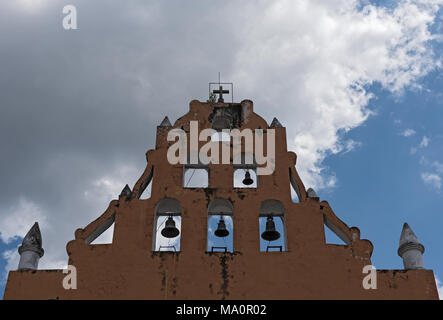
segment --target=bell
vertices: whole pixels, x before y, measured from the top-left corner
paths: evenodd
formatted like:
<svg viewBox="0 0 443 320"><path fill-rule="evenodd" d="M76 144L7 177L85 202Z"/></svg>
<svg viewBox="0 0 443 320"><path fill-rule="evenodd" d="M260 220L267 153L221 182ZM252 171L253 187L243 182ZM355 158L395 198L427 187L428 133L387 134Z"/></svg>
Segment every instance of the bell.
<svg viewBox="0 0 443 320"><path fill-rule="evenodd" d="M176 227L174 219L173 220L172 216L169 216L165 224L165 226L161 232L162 235L167 238L173 238L178 236L180 232L179 231Z"/></svg>
<svg viewBox="0 0 443 320"><path fill-rule="evenodd" d="M273 241L278 239L280 238L280 234L279 232L275 230L275 224L272 216L268 216L267 218L266 225L266 230L262 233L261 237L265 240L269 241Z"/></svg>
<svg viewBox="0 0 443 320"><path fill-rule="evenodd" d="M225 222L224 222L223 218L220 218L220 221L218 223L218 227L216 231L214 232L215 236L220 237L225 237L229 235L229 231L226 228Z"/></svg>
<svg viewBox="0 0 443 320"><path fill-rule="evenodd" d="M251 178L249 171L246 171L245 176L245 177L242 182L245 185L249 185L253 184L254 181Z"/></svg>

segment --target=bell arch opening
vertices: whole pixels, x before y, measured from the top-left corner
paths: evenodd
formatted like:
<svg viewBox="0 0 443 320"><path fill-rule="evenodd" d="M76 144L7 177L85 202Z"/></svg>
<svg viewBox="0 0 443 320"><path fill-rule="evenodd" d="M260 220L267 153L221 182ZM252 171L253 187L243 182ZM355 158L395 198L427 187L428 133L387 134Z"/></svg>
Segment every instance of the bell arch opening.
<svg viewBox="0 0 443 320"><path fill-rule="evenodd" d="M163 251L180 252L181 227L181 213L182 209L179 201L172 198L165 198L158 202L155 209L155 215L153 244L152 251Z"/></svg>
<svg viewBox="0 0 443 320"><path fill-rule="evenodd" d="M188 156L188 160L186 165L184 165L183 170L183 188L207 188L209 185L209 169L208 165L203 164L198 160L198 163L194 164L191 163L191 158L192 157ZM196 158L198 159L198 153Z"/></svg>
<svg viewBox="0 0 443 320"><path fill-rule="evenodd" d="M185 166L184 170L183 181L184 185L182 186L185 188L207 188L209 184L209 173L207 168L197 168L193 167Z"/></svg>
<svg viewBox="0 0 443 320"><path fill-rule="evenodd" d="M283 204L277 200L266 200L261 203L259 210L259 226L260 248L260 252L272 252L276 251L280 252L287 251L285 217L285 210Z"/></svg>
<svg viewBox="0 0 443 320"><path fill-rule="evenodd" d="M253 154L249 153L241 153L233 157L234 169L234 174L233 178L234 184L234 188L258 188L258 176L256 172L257 168L257 163Z"/></svg>
<svg viewBox="0 0 443 320"><path fill-rule="evenodd" d="M211 201L208 206L207 252L234 252L233 236L234 232L233 217L233 206L230 200L218 198Z"/></svg>

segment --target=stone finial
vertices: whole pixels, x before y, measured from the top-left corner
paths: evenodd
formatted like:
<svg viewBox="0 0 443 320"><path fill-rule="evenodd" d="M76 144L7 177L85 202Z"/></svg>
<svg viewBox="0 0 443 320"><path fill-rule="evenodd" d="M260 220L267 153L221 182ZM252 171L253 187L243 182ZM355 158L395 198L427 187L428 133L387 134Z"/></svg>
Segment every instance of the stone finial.
<svg viewBox="0 0 443 320"><path fill-rule="evenodd" d="M120 196L118 197L129 196L132 192L129 186L128 185L127 183L121 192Z"/></svg>
<svg viewBox="0 0 443 320"><path fill-rule="evenodd" d="M422 256L425 250L424 246L420 243L417 237L407 223L404 223L400 238L398 251L398 255L403 259L404 267L406 269L424 269L424 264Z"/></svg>
<svg viewBox="0 0 443 320"><path fill-rule="evenodd" d="M313 188L309 188L307 191L308 198L309 197L311 198L318 197L314 189Z"/></svg>
<svg viewBox="0 0 443 320"><path fill-rule="evenodd" d="M310 198L315 199L313 200L319 201L319 197L318 196L313 188L309 188L307 191L307 197Z"/></svg>
<svg viewBox="0 0 443 320"><path fill-rule="evenodd" d="M42 247L42 238L38 223L36 221L32 227L25 236L22 242L22 245L17 249L20 255L20 259L19 263L18 270L34 270L38 268L38 263L40 258L44 255L44 251Z"/></svg>
<svg viewBox="0 0 443 320"><path fill-rule="evenodd" d="M271 122L270 128L283 127L279 121L276 117L274 117L272 123Z"/></svg>
<svg viewBox="0 0 443 320"><path fill-rule="evenodd" d="M167 116L163 119L163 120L160 125L160 127L172 127L172 126Z"/></svg>

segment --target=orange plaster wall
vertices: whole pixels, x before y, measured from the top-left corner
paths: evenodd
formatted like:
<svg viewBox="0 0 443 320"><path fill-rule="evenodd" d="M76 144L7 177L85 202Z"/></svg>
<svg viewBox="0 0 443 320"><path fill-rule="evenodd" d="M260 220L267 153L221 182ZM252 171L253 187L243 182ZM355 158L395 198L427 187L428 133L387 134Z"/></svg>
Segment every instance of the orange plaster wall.
<svg viewBox="0 0 443 320"><path fill-rule="evenodd" d="M364 265L371 264L372 245L369 240L360 239L358 228L350 228L336 216L326 201L319 202L306 197L306 190L298 176L295 177L301 193L301 203L293 203L291 198L289 172L295 172L296 155L286 150L286 128L276 128L276 166L274 174L259 177L258 189L233 189L233 165L209 165L210 188L182 188L183 165L170 165L166 159L167 148L172 143L165 141L169 128L157 127L156 149L147 152L147 169L133 189L131 196L113 200L105 213L85 228L76 231L74 240L67 244L69 263L77 268L78 286L77 290L66 290L62 288L63 270L10 271L3 299L292 299L439 299L432 270L377 270L377 290L365 290L362 286ZM182 205L181 240L181 252L152 252L155 211L156 203L166 197L178 199ZM208 215L207 210L209 202L216 198L230 199L234 208L234 253L206 253ZM258 214L260 203L269 199L279 200L284 206L287 248L286 252L260 252ZM188 130L190 120L199 120L199 130L212 126L208 119L214 106L227 107L231 104L209 104L193 100L190 105L190 112L178 120L173 127ZM106 245L89 245L84 242L91 231L115 213L114 243ZM325 244L324 227L324 216L335 223L352 241L346 246ZM253 112L253 103L245 99L241 104L244 116L241 128L269 128L265 121ZM150 199L142 200L136 198L135 193L149 173L153 167L152 195Z"/></svg>

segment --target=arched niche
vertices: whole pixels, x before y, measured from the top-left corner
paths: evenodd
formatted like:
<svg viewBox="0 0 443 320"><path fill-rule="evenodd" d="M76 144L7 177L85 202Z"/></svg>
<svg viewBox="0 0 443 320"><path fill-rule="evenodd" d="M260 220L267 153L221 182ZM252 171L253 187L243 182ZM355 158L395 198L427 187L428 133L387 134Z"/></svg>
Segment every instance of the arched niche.
<svg viewBox="0 0 443 320"><path fill-rule="evenodd" d="M285 209L283 205L279 200L270 199L264 201L260 204L259 211L259 225L260 247L260 252L281 251L279 252L287 251L286 231L285 218ZM263 239L263 234L267 229L267 224L270 218L275 225L275 229L279 234L279 238L275 240L267 240Z"/></svg>
<svg viewBox="0 0 443 320"><path fill-rule="evenodd" d="M201 163L198 152L192 152L193 156L189 153L187 162L183 168L183 188L207 188L209 185L209 169L208 165Z"/></svg>
<svg viewBox="0 0 443 320"><path fill-rule="evenodd" d="M254 154L245 152L244 152L233 155L233 160L234 174L233 178L234 184L234 188L257 188L258 184L258 176L256 172L257 167L257 163ZM247 174L248 172L251 180L252 178L252 183L248 185L244 183Z"/></svg>
<svg viewBox="0 0 443 320"><path fill-rule="evenodd" d="M233 207L232 202L226 199L216 198L209 203L208 210L208 214L211 215L228 215L232 216L233 214Z"/></svg>
<svg viewBox="0 0 443 320"><path fill-rule="evenodd" d="M156 206L155 211L156 216L167 216L171 215L175 216L177 215L181 215L181 205L179 201L173 198L164 198L159 201Z"/></svg>
<svg viewBox="0 0 443 320"><path fill-rule="evenodd" d="M181 227L181 214L182 208L180 203L178 200L171 198L164 198L158 202L155 208L155 217L152 250L155 251L169 251L176 252L180 251ZM162 235L162 231L165 227L169 218L172 218L179 233L176 237L168 238Z"/></svg>
<svg viewBox="0 0 443 320"><path fill-rule="evenodd" d="M234 252L234 246L233 239L234 229L233 218L234 210L231 201L226 199L216 198L209 203L208 208L207 252ZM216 231L224 224L224 228L229 234L225 236L217 236Z"/></svg>
<svg viewBox="0 0 443 320"><path fill-rule="evenodd" d="M270 215L275 216L284 216L285 210L283 205L279 200L275 200L271 199L270 200L266 200L261 203L260 205L259 212L259 216L266 216Z"/></svg>

